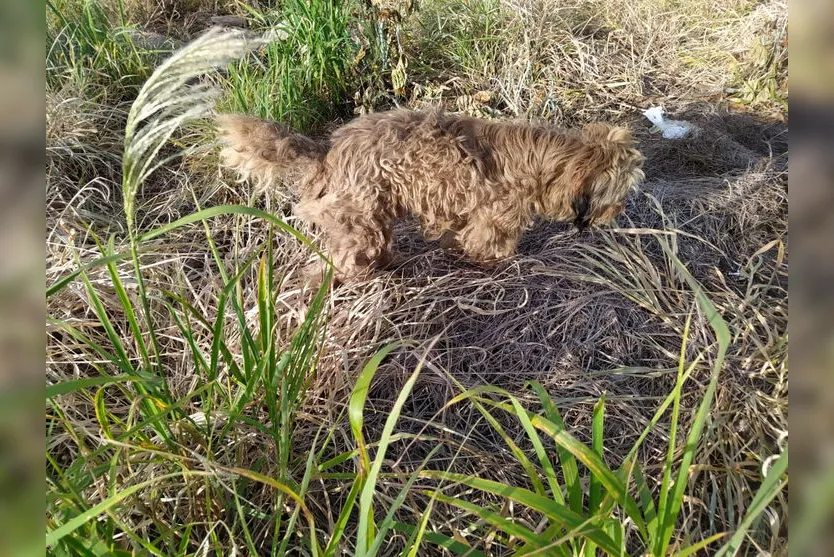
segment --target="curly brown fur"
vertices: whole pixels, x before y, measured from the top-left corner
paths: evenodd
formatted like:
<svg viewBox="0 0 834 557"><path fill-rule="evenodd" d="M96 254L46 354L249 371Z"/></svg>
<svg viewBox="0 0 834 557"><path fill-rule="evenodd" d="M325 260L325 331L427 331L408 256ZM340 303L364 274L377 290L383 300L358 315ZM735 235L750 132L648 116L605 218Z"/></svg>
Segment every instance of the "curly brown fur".
<svg viewBox="0 0 834 557"><path fill-rule="evenodd" d="M409 213L419 218L427 237L459 246L471 259L486 263L512 256L523 231L539 216L552 220L571 221L579 228L608 222L621 212L626 196L644 177L641 167L643 159L627 129L594 123L580 130L563 130L521 123L494 122L436 112L417 112L399 109L360 117L334 132L327 144L290 132L276 123L239 115L224 115L219 120L220 137L226 146L220 154L225 164L247 178L267 183L288 172L295 174L301 198L295 213L324 231L325 246L342 278L361 276L390 259L393 225L396 219Z"/></svg>
<svg viewBox="0 0 834 557"><path fill-rule="evenodd" d="M241 180L252 180L259 186L267 186L281 178L297 182L299 186L304 186L310 181L301 179L303 175L319 166L327 151L327 146L303 135L292 132L277 122L264 120L251 116L234 114L224 114L216 117L217 128L224 144L220 157L228 167L233 168L239 173Z"/></svg>

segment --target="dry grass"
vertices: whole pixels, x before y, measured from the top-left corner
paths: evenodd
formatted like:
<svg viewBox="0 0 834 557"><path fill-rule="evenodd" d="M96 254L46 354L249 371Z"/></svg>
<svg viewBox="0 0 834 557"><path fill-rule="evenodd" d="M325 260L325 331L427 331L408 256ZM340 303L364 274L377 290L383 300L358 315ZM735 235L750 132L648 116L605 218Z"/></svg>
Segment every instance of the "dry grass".
<svg viewBox="0 0 834 557"><path fill-rule="evenodd" d="M783 81L772 87L762 81L783 79L786 71L786 49L781 42L786 36L786 6L777 2L755 5L744 1L720 3L696 0L684 3L647 0L622 4L600 1L585 2L523 1L515 2L430 2L412 17L420 31L404 49L415 62L415 73L428 82L414 91L411 104L434 91L445 88L458 95L475 96L477 92L490 91L489 102L467 102L474 111L492 115L490 107L511 115L569 124L601 118L619 119L651 103L675 103L724 98L728 90L758 91L747 100L764 98L757 93L767 88L774 94L768 101L779 101L774 90L786 87ZM469 35L479 33L483 39L473 42ZM735 91L728 96L742 100Z"/></svg>
<svg viewBox="0 0 834 557"><path fill-rule="evenodd" d="M640 0L636 3L523 1L426 3L411 13L401 5L402 20L380 19L380 35L393 49L355 86L360 111L400 101L415 106L435 102L489 117L523 117L565 124L601 119L630 122L646 155L647 180L615 228L578 236L566 226L543 223L525 236L518 256L493 271L478 268L422 240L411 222L402 223L397 248L403 259L364 284L338 288L328 296L326 337L293 434L303 462L324 427L333 435L322 459L355 449L344 414L359 368L378 350L392 341L411 339L425 347L437 337L396 429L407 436L389 447L386 477L376 487L381 501L390 502L435 444L432 466L524 486L531 480L493 426L470 403L446 404L463 389L495 384L535 403L523 385L538 380L558 404L570 432L590 444L593 406L605 393L605 462L618 467L673 386L687 317L694 314L686 358L708 352L714 341L692 293L657 240L667 240L719 309L733 336L707 427L698 450L678 525L677 548L737 527L762 479L762 467L787 444L787 126L784 122L786 55L780 39L788 9L781 3ZM121 140L129 102L104 93L100 86L67 78L47 91L47 285L102 255L94 239L113 236L115 252L128 249L120 187ZM228 270L262 249L270 234L268 222L236 214L182 227L143 246L142 270L149 292L165 384L186 415L207 410L190 397L203 385L186 340L167 308L180 296L204 316L216 316L224 281L206 243L210 237ZM139 536L157 536L160 516L168 526L196 524L192 551L242 542L229 509L229 493L237 492L251 509L267 513L275 501L269 487L223 475L231 466L279 477L269 439L252 423L235 422L234 445L205 449L185 429L175 441L179 457L216 474L216 481L171 482L116 517ZM239 202L286 216L289 206L284 191L263 197L217 171L209 130L199 126L183 131L170 150L196 144L203 147L183 161L168 163L145 184L137 200L138 231L143 232L207 207ZM97 375L106 362L95 360L88 346L62 331L57 323L69 324L94 342L111 345L82 283L77 280L48 300L47 382L52 383ZM275 344L287 345L306 316L314 293L300 273L312 253L288 234L274 236ZM103 443L94 398L69 393L52 406L47 450L64 467ZM377 440L390 409L423 351L402 352L384 361L370 390L365 418L366 438ZM184 39L204 12L241 13L233 2L166 2L128 6L134 21L170 21ZM122 487L172 471L145 453L117 453L126 471L89 481L83 489L91 505L107 497L110 481ZM787 540L787 493L780 494L751 532L744 550L783 554ZM436 504L430 527L482 542L478 549L495 555L511 553L497 537L469 531L473 519L448 505ZM336 475L311 483L306 499L319 524L331 525L350 487ZM639 109L657 103L700 127L695 137L673 142L651 132ZM640 463L652 487L658 484L670 432L661 421L640 450ZM88 273L121 337L130 337L127 318L106 268ZM237 293L249 327L256 331L258 319L257 265L243 274ZM686 430L705 387L710 362L703 362L682 398L681 425ZM131 424L139 404L124 392L107 392L108 414ZM228 307L225 338L234 360L241 360L244 341ZM403 521L420 522L426 499L415 491L399 512ZM248 534L257 541L271 539L271 521L254 515ZM193 322L194 344L211 352L211 325ZM506 417L499 423L525 449L531 449L518 422ZM541 517L505 504L502 513L535 526ZM254 395L250 418L267 422L261 394ZM133 298L130 261L115 264ZM406 541L392 536L382 554L394 554ZM398 72L405 71L405 88L397 95ZM764 61L755 45L771 45ZM464 496L480 503L489 500L469 491ZM397 59L409 64L396 71Z"/></svg>

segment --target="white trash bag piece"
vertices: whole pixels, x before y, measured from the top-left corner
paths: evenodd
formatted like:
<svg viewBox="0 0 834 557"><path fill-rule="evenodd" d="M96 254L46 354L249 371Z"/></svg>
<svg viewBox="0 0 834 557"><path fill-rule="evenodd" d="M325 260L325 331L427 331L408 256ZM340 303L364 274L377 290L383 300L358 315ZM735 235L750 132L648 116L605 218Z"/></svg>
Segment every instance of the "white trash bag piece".
<svg viewBox="0 0 834 557"><path fill-rule="evenodd" d="M667 139L680 139L685 137L693 130L694 126L690 123L686 121L669 120L664 117L662 107L657 106L644 110L644 115L662 132L662 136Z"/></svg>

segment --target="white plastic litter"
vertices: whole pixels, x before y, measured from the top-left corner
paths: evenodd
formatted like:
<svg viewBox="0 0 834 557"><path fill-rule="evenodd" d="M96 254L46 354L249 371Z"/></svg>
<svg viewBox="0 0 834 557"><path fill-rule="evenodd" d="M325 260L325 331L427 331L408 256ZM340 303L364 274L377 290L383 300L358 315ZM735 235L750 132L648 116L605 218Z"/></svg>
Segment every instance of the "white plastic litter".
<svg viewBox="0 0 834 557"><path fill-rule="evenodd" d="M685 137L691 132L694 127L691 123L684 121L671 120L667 119L663 116L663 107L655 106L644 111L644 115L662 132L662 136L667 139L680 139Z"/></svg>

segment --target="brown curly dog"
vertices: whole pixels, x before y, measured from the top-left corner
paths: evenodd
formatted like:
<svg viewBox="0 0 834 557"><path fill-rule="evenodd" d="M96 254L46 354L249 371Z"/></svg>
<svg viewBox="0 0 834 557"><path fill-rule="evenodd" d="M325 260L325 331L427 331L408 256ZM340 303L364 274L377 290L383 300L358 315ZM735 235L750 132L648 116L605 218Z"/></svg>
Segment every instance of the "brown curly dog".
<svg viewBox="0 0 834 557"><path fill-rule="evenodd" d="M579 132L521 123L495 122L443 113L399 109L360 117L335 131L327 142L292 133L280 124L242 115L222 115L218 117L223 162L238 172L242 178L268 184L287 175L298 184L300 199L295 214L322 229L326 249L342 279L366 275L372 267L390 261L393 223L408 212L419 218L428 239L442 238L445 246L457 245L472 259L486 264L512 255L524 230L539 216L553 220L572 221L580 230L592 224L609 222L622 211L626 196L644 176L641 167L643 158L626 129L605 124L590 124Z"/></svg>

